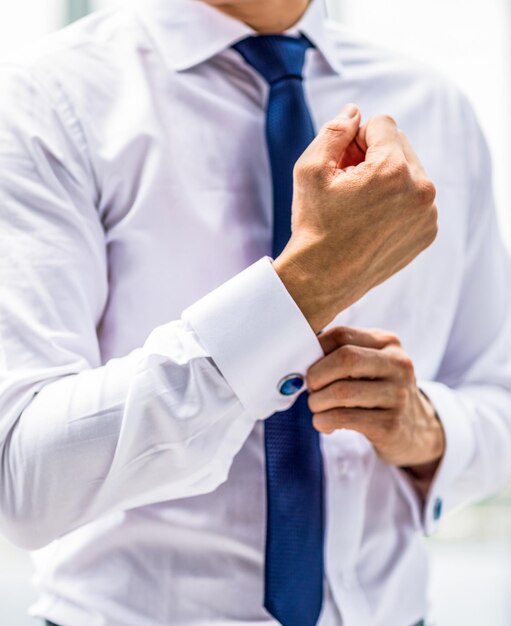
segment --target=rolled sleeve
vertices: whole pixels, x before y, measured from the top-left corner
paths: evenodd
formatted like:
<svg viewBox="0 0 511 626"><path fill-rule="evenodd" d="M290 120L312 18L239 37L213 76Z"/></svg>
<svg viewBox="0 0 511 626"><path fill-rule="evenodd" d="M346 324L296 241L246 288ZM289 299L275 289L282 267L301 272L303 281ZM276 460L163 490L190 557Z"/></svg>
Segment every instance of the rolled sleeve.
<svg viewBox="0 0 511 626"><path fill-rule="evenodd" d="M286 409L295 397L285 396L280 391L280 382L290 375L305 376L308 367L324 355L315 334L275 271L270 258L264 257L184 311L182 318L191 325L218 368L246 410L251 414L263 419L276 411Z"/></svg>

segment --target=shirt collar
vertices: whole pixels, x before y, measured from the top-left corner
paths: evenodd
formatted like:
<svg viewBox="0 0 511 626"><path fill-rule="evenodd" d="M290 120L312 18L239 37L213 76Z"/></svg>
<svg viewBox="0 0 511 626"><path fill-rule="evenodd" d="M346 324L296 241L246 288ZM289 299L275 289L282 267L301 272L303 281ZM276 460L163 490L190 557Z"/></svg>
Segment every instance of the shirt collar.
<svg viewBox="0 0 511 626"><path fill-rule="evenodd" d="M244 38L256 34L254 30L244 23L230 17L200 0L134 0L136 12L169 66L176 71L183 71L205 61ZM299 31L308 37L336 73L341 73L341 64L334 44L326 27L326 10L322 0L312 0L311 4L302 18L293 28L293 32Z"/></svg>

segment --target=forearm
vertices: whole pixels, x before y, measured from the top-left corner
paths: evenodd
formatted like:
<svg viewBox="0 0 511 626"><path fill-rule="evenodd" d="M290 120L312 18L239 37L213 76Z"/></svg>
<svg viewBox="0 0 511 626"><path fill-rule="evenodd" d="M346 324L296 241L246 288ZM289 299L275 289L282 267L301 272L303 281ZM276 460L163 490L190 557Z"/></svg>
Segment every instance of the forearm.
<svg viewBox="0 0 511 626"><path fill-rule="evenodd" d="M1 514L2 530L14 541L28 548L40 547L59 536L108 512L213 490L224 478L235 451L224 443L229 440L234 448L247 437L255 421L247 416L232 390L205 354L201 355L199 343L192 351L190 333L179 321L166 331L167 341L173 343L174 358L156 354L149 349L140 349L121 359L116 359L101 367L66 376L46 384L27 406L10 431L2 450L2 499Z"/></svg>
<svg viewBox="0 0 511 626"><path fill-rule="evenodd" d="M37 547L108 512L212 491L227 478L228 468L257 421L287 407L294 400L279 393L279 381L289 373L302 372L323 353L316 337L278 278L269 260L264 258L184 311L182 321L168 323L154 330L143 347L122 358L112 360L102 367L74 370L74 365L52 369L49 365L32 374L31 384L18 370L4 381L10 392L0 395L3 436L0 520L2 530L16 542L26 547Z"/></svg>

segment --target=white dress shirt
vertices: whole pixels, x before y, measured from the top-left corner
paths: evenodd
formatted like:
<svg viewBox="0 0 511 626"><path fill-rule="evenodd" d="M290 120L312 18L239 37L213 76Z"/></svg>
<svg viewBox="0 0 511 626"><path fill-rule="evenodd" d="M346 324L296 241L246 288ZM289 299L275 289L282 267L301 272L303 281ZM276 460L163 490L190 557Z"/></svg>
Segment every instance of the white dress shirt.
<svg viewBox="0 0 511 626"><path fill-rule="evenodd" d="M15 543L35 551L39 600L31 611L64 626L199 626L270 625L275 623L262 607L265 539L264 418L289 404L278 392L278 382L290 372L303 372L322 355L317 339L271 265L271 181L264 135L267 84L229 47L253 31L201 2L189 0L142 0L121 8L97 13L49 38L0 71L0 529ZM489 156L471 109L457 91L428 70L378 48L325 21L321 4L316 0L298 26L318 47L306 57L305 88L317 127L334 116L345 102L358 102L364 115L391 112L411 139L438 189L440 229L437 241L411 265L338 316L336 323L397 331L414 362L421 387L435 405L446 432L447 451L424 508L404 473L381 462L366 438L347 429L322 438L327 481L326 594L320 626L410 626L426 614L427 563L421 535L433 532L442 513L499 489L511 471L511 271L498 235L493 205Z"/></svg>

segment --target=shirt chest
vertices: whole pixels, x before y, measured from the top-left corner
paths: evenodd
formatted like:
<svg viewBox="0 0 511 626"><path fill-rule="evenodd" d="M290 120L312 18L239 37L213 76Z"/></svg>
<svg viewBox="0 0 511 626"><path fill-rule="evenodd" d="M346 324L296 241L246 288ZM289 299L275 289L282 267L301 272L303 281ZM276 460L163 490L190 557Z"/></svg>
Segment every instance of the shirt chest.
<svg viewBox="0 0 511 626"><path fill-rule="evenodd" d="M106 234L110 275L110 296L102 322L104 359L124 353L127 345L138 346L155 327L179 316L184 308L272 250L272 185L264 134L265 89L255 76L248 79L245 71L223 58L190 75L180 74L170 80L154 75L131 87L146 94L112 125L107 123L109 115L96 116L102 147L96 150L104 184L100 211ZM432 376L438 367L454 312L464 258L467 190L461 183L441 182L440 171L431 173L437 179L440 231L436 243L401 273L374 290L337 319L336 323L387 328L398 333L414 360L421 376ZM364 97L362 88L319 76L312 76L307 87L311 110L317 126L334 114L340 101ZM431 150L423 144L423 158L434 168ZM421 127L415 128L415 140L420 142Z"/></svg>

